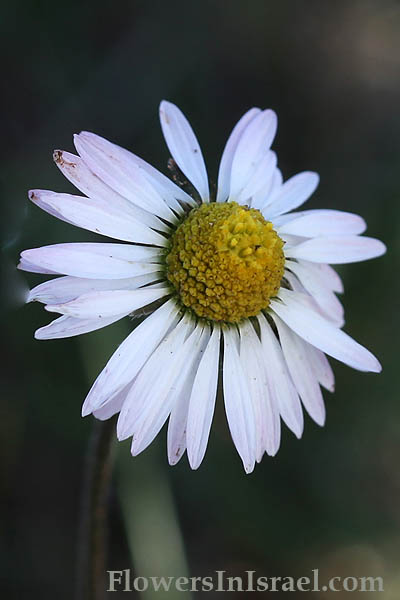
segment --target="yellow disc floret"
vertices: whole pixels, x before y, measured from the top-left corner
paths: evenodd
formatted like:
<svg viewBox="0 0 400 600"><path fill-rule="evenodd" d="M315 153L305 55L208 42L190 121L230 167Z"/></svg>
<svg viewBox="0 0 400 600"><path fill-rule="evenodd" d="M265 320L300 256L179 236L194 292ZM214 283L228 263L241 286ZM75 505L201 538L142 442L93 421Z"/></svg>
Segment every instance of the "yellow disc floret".
<svg viewBox="0 0 400 600"><path fill-rule="evenodd" d="M235 202L221 203L213 202L192 210L186 219L177 229L172 237L170 250L166 258L167 276L175 288L182 303L193 310L198 316L215 321L238 322L243 318L257 315L261 310L267 308L271 297L275 296L279 289L284 270L283 242L274 230L272 223L266 221L258 210L241 206Z"/></svg>

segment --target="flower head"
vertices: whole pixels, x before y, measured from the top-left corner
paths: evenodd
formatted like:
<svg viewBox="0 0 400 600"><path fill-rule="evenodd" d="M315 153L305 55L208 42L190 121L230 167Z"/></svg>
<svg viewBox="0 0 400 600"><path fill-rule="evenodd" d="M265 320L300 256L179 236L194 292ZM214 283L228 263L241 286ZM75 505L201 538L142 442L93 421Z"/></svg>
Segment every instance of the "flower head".
<svg viewBox="0 0 400 600"><path fill-rule="evenodd" d="M380 364L372 354L343 332L343 307L335 294L343 291L341 279L330 265L360 261L382 255L386 248L380 241L360 235L366 228L361 216L334 210L295 211L311 196L318 184L318 174L303 172L284 182L271 146L278 122L274 111L252 108L240 119L228 139L220 164L216 197L210 198L208 178L200 146L186 118L176 106L164 101L160 108L161 127L175 163L199 193L193 197L136 155L92 133L83 132L74 137L78 155L56 150L54 158L59 169L85 196L33 190L28 195L35 204L64 221L126 243L81 243L59 244L23 251L19 268L29 271L63 275L32 288L28 300L44 302L46 310L62 315L35 333L38 340L68 337L96 330L146 307L147 315L118 348L93 385L83 405L83 412L104 420L119 412L117 431L119 439L132 438L132 455L146 449L168 419L168 458L175 465L186 450L191 468L197 468L204 457L213 416L221 362L224 401L230 432L247 473L264 454L275 455L280 445L280 419L300 438L303 430L303 407L320 426L326 421L321 386L333 392L334 378L326 354L362 371L380 372Z"/></svg>

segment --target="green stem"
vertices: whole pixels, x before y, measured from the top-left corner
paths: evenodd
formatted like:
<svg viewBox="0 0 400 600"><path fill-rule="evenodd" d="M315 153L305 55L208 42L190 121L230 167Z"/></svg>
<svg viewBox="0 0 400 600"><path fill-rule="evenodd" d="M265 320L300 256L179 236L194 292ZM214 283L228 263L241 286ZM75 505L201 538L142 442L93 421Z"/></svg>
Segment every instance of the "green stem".
<svg viewBox="0 0 400 600"><path fill-rule="evenodd" d="M76 600L103 600L106 596L106 561L107 535L107 508L112 475L115 426L116 418L104 422L95 420L85 462L83 490L81 504L81 517L77 556L77 579Z"/></svg>

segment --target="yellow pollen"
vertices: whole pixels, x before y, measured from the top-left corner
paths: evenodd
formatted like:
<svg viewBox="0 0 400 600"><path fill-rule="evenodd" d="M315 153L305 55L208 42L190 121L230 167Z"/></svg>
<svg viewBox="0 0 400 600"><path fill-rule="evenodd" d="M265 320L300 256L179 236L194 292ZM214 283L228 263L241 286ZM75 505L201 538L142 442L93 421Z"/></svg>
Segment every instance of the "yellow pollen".
<svg viewBox="0 0 400 600"><path fill-rule="evenodd" d="M274 230L272 223L266 221L258 210L241 206L235 202L204 204L190 212L187 218L177 229L171 239L171 247L166 259L168 280L172 283L184 305L192 310L200 317L216 321L237 322L246 317L254 316L269 306L270 298L277 294L284 271L283 242Z"/></svg>

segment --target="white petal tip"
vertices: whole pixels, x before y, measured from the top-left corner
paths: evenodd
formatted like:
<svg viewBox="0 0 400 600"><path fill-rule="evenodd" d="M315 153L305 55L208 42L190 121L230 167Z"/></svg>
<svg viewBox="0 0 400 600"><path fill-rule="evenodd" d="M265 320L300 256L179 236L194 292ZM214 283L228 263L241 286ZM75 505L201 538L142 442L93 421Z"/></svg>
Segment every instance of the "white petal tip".
<svg viewBox="0 0 400 600"><path fill-rule="evenodd" d="M359 362L358 370L365 372L378 373L382 372L382 366L378 359L369 351L366 348L362 347L364 353L363 360Z"/></svg>
<svg viewBox="0 0 400 600"><path fill-rule="evenodd" d="M376 257L382 256L383 255L387 252L387 248L385 244L380 240L375 240L376 242L376 253L377 251Z"/></svg>
<svg viewBox="0 0 400 600"><path fill-rule="evenodd" d="M171 466L175 466L181 459L186 450L186 446L180 446L178 447L172 448L168 448L167 453L168 458L168 462Z"/></svg>
<svg viewBox="0 0 400 600"><path fill-rule="evenodd" d="M146 449L147 445L144 446L142 440L134 440L132 441L131 450L131 455L134 457L138 456L141 452ZM130 436L126 436L126 438Z"/></svg>
<svg viewBox="0 0 400 600"><path fill-rule="evenodd" d="M190 467L192 470L196 470L199 468L202 461L197 458L190 457L188 453L188 459Z"/></svg>
<svg viewBox="0 0 400 600"><path fill-rule="evenodd" d="M374 365L371 366L370 371L370 372L375 373L381 373L382 371L382 366L378 360L376 358L375 361Z"/></svg>
<svg viewBox="0 0 400 600"><path fill-rule="evenodd" d="M247 464L243 463L244 468L246 475L251 474L254 470L255 466L255 462L251 462L253 463Z"/></svg>
<svg viewBox="0 0 400 600"><path fill-rule="evenodd" d="M28 196L29 200L30 200L35 203L38 201L38 194L39 190L33 189L28 191Z"/></svg>
<svg viewBox="0 0 400 600"><path fill-rule="evenodd" d="M312 418L315 423L320 427L324 427L326 423L326 415L324 414L320 415L313 415Z"/></svg>
<svg viewBox="0 0 400 600"><path fill-rule="evenodd" d="M84 417L88 416L89 415L93 412L89 405L87 405L83 404L81 412L81 416Z"/></svg>
<svg viewBox="0 0 400 600"><path fill-rule="evenodd" d="M165 109L171 106L175 106L169 101L164 99L160 102L159 109L161 110Z"/></svg>
<svg viewBox="0 0 400 600"><path fill-rule="evenodd" d="M272 458L276 456L279 450L280 444L277 445L273 447L267 447L265 451L268 456Z"/></svg>
<svg viewBox="0 0 400 600"><path fill-rule="evenodd" d="M266 455L267 453L268 457L273 458L276 456L277 452L278 451L272 450L266 450Z"/></svg>
<svg viewBox="0 0 400 600"><path fill-rule="evenodd" d="M116 435L119 442L126 440L129 436L126 433L122 428L123 427L118 427L118 422L117 425ZM132 447L131 449L131 454L132 452Z"/></svg>
<svg viewBox="0 0 400 600"><path fill-rule="evenodd" d="M163 100L160 104L159 108L159 112L160 120L166 122L164 123L169 124L169 119L167 113L168 109L172 106L173 106L170 102Z"/></svg>
<svg viewBox="0 0 400 600"><path fill-rule="evenodd" d="M302 429L298 431L294 431L293 433L295 434L296 438L300 440L303 434L303 427Z"/></svg>
<svg viewBox="0 0 400 600"><path fill-rule="evenodd" d="M53 161L56 163L61 163L63 160L63 151L59 149L54 149L53 152Z"/></svg>

